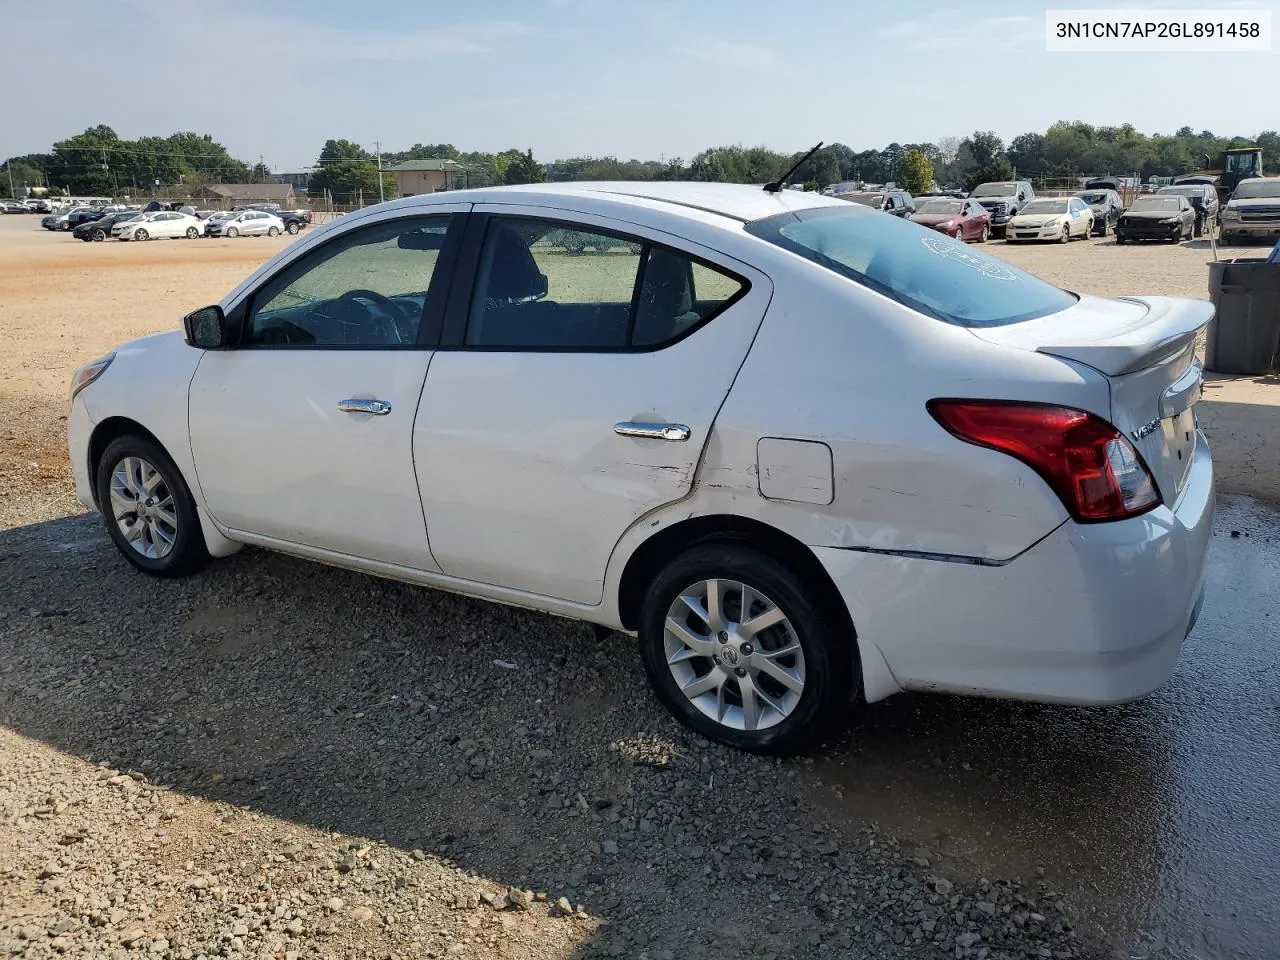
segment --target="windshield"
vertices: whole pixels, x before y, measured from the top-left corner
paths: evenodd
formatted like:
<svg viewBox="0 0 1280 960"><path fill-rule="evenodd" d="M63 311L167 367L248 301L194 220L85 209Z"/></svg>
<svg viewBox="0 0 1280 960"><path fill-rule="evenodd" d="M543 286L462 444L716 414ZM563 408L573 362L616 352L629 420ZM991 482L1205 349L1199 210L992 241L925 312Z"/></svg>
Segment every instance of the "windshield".
<svg viewBox="0 0 1280 960"><path fill-rule="evenodd" d="M1236 188L1231 199L1272 198L1280 198L1280 178L1270 178L1263 180L1253 180L1241 182Z"/></svg>
<svg viewBox="0 0 1280 960"><path fill-rule="evenodd" d="M930 317L967 327L995 326L1017 322L1064 310L1077 302L1075 297L993 256L900 218L873 216L859 209L824 207L782 214L747 224L747 231Z"/></svg>
<svg viewBox="0 0 1280 960"><path fill-rule="evenodd" d="M1063 214L1067 212L1068 200L1055 200L1043 199L1033 201L1025 206L1021 211L1021 215L1044 214Z"/></svg>
<svg viewBox="0 0 1280 960"><path fill-rule="evenodd" d="M842 195L842 199L879 209L884 205L885 197L883 194L860 192L846 193Z"/></svg>
<svg viewBox="0 0 1280 960"><path fill-rule="evenodd" d="M975 188L971 194L972 197L1002 197L1013 196L1016 192L1016 184L1009 182L984 183Z"/></svg>
<svg viewBox="0 0 1280 960"><path fill-rule="evenodd" d="M1103 191L1098 191L1094 192L1086 192L1077 195L1087 204L1099 204L1107 202L1107 194Z"/></svg>
<svg viewBox="0 0 1280 960"><path fill-rule="evenodd" d="M959 215L963 208L963 202L956 200L927 200L918 205L917 212L923 214L952 215Z"/></svg>
<svg viewBox="0 0 1280 960"><path fill-rule="evenodd" d="M1257 154L1250 152L1235 154L1226 154L1224 171L1231 172L1243 172L1258 169Z"/></svg>
<svg viewBox="0 0 1280 960"><path fill-rule="evenodd" d="M1134 201L1130 208L1130 212L1177 212L1180 207L1177 196L1143 196Z"/></svg>

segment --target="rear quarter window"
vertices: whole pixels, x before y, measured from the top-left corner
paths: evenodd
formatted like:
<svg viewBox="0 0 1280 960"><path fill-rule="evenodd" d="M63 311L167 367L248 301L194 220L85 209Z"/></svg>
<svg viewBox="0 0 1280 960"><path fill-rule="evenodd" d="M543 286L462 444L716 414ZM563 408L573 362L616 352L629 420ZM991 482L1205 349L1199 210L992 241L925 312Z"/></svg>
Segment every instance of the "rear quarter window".
<svg viewBox="0 0 1280 960"><path fill-rule="evenodd" d="M747 224L746 231L938 320L966 327L983 327L1010 324L1059 312L1075 304L1078 298L998 258L905 219L876 216L874 212L856 207L822 207L779 215Z"/></svg>

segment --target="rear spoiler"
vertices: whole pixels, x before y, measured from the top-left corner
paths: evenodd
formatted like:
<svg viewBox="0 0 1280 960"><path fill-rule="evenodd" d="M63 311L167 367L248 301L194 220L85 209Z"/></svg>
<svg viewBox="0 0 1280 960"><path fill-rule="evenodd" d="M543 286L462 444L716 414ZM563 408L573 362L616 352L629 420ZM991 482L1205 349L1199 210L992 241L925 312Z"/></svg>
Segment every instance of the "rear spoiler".
<svg viewBox="0 0 1280 960"><path fill-rule="evenodd" d="M1124 297L1117 299L1145 307L1145 312L1134 321L1118 324L1111 322L1093 329L1086 323L1071 333L1070 341L1059 346L1051 343L1036 345L1037 352L1077 361L1094 368L1109 376L1119 376L1152 366L1180 353L1193 343L1201 329L1207 325L1214 315L1213 305L1207 301L1162 297Z"/></svg>

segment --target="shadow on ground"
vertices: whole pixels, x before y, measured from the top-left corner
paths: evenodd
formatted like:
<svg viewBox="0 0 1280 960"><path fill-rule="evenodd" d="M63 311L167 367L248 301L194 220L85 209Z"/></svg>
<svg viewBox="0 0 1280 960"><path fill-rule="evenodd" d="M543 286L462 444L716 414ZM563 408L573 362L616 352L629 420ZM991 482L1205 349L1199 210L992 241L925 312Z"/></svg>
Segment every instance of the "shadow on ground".
<svg viewBox="0 0 1280 960"><path fill-rule="evenodd" d="M140 771L192 794L242 804L280 818L430 852L500 883L565 894L624 931L658 928L683 957L755 954L774 943L758 924L762 887L779 890L800 923L838 946L856 918L831 917L813 897L838 874L847 876L876 836L869 823L934 851L932 868L959 880L1044 874L1083 908L1087 925L1124 957L1139 942L1244 958L1268 956L1275 942L1274 891L1280 880L1280 714L1273 635L1280 620L1280 555L1274 515L1241 500L1222 514L1205 614L1171 685L1142 704L1089 710L905 695L869 709L849 735L813 759L782 763L731 753L684 735L654 703L628 638L597 641L587 627L258 552L245 552L185 581L153 581L135 573L114 552L95 518L71 518L0 532L0 723L65 751ZM738 874L736 854L789 847L799 883ZM609 837L621 842L624 856L602 859L591 845ZM784 956L792 927L774 928ZM638 945L667 946L641 931Z"/></svg>

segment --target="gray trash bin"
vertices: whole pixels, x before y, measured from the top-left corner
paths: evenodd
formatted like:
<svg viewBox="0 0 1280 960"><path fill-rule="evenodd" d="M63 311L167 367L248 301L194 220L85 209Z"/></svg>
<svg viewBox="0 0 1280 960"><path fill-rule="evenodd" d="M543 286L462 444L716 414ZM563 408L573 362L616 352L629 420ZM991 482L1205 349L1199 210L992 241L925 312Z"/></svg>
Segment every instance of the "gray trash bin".
<svg viewBox="0 0 1280 960"><path fill-rule="evenodd" d="M1209 370L1231 374L1267 374L1280 372L1280 263L1270 263L1263 259L1236 259L1210 262L1209 292L1216 311L1207 334L1206 366Z"/></svg>

